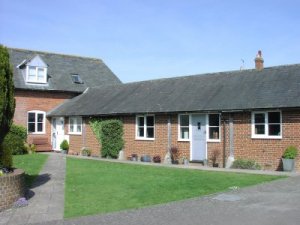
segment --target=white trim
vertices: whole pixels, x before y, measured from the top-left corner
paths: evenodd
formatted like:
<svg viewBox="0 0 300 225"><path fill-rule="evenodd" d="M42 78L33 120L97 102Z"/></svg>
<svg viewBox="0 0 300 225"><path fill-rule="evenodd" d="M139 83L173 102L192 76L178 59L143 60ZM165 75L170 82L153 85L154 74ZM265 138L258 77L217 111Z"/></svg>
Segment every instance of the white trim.
<svg viewBox="0 0 300 225"><path fill-rule="evenodd" d="M207 142L213 142L217 143L221 142L221 122L220 113L208 113L210 114L206 114L206 138ZM219 115L219 135L218 139L210 139L209 136L209 127L210 129L209 122L209 115L217 115L215 114ZM213 126L211 127L215 127L217 126Z"/></svg>
<svg viewBox="0 0 300 225"><path fill-rule="evenodd" d="M43 84L47 83L47 68L45 67L40 67L28 65L26 67L26 83L39 83ZM35 79L33 80L29 80L29 67L34 67L35 69ZM44 73L44 76L42 81L38 81L38 71L39 69L43 69Z"/></svg>
<svg viewBox="0 0 300 225"><path fill-rule="evenodd" d="M191 139L191 127L192 129L191 120L191 114L178 114L178 118L177 116L178 122L178 141L189 142ZM181 121L180 116L181 116L184 115L189 116L189 127L188 125L189 131L189 138L185 139L181 138L181 128L180 123Z"/></svg>
<svg viewBox="0 0 300 225"><path fill-rule="evenodd" d="M145 141L150 140L155 140L155 115L151 114L145 114L143 115L136 115L136 124L135 128L136 126L135 139L138 140L147 140ZM147 133L147 119L145 119L149 116L152 116L153 118L153 138L148 138L146 137ZM139 129L138 123L138 119L139 117L143 117L144 119L144 127L143 125L144 131L144 136L142 137L138 136L138 127Z"/></svg>
<svg viewBox="0 0 300 225"><path fill-rule="evenodd" d="M68 134L75 135L81 135L82 133L82 121L83 123L82 117L78 116L71 116L70 118L69 116L68 130ZM71 130L71 118L74 122L73 127L74 131L72 133ZM79 132L78 129L78 125L80 125L81 129L80 130ZM78 121L80 118L81 122L80 124L78 122Z"/></svg>
<svg viewBox="0 0 300 225"><path fill-rule="evenodd" d="M27 112L27 133L30 134L45 134L46 132L45 125L46 127L46 112L38 110L32 110ZM35 127L35 132L29 132L29 125L28 127L29 121L29 113L34 113L35 115L35 120L34 122L30 122L30 123L34 123ZM43 119L42 126L43 124L42 129L44 129L40 132L37 131L38 125L38 120L37 122L38 117L37 115L39 114L43 114Z"/></svg>
<svg viewBox="0 0 300 225"><path fill-rule="evenodd" d="M279 110L273 110L269 111L255 111L251 112L251 138L254 139L282 139L282 112ZM269 126L268 117L268 113L272 113L270 112L279 112L280 114L280 135L274 136L276 135L269 135ZM254 115L259 113L265 115L264 128L265 126L265 134L259 135L260 134L255 134L255 120Z"/></svg>

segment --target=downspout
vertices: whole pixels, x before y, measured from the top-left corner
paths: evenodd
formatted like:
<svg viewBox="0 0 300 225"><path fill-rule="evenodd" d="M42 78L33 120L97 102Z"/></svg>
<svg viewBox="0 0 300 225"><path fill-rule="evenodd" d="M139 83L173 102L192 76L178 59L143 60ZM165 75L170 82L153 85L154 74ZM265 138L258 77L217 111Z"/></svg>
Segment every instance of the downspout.
<svg viewBox="0 0 300 225"><path fill-rule="evenodd" d="M225 168L225 164L226 150L226 121L223 115L223 168Z"/></svg>
<svg viewBox="0 0 300 225"><path fill-rule="evenodd" d="M229 121L229 152L230 150L229 156L226 163L226 168L230 168L234 160L234 134L233 119L232 114L230 114Z"/></svg>
<svg viewBox="0 0 300 225"><path fill-rule="evenodd" d="M170 139L172 138L171 133L171 116L169 116L167 124L168 136L168 141L167 152L164 158L164 163L167 164L171 164L171 152L170 154L171 144L172 140Z"/></svg>

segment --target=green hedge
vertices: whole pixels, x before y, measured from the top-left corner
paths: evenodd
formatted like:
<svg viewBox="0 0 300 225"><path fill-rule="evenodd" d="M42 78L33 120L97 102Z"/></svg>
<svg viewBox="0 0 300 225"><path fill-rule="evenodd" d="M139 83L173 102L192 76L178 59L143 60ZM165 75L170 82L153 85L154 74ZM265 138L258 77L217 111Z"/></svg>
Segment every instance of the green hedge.
<svg viewBox="0 0 300 225"><path fill-rule="evenodd" d="M124 146L123 135L123 123L119 120L115 119L107 120L95 119L95 118L90 121L90 123L91 127L97 138L102 147L101 150L101 156L104 157L117 158L120 150L122 150L123 146Z"/></svg>
<svg viewBox="0 0 300 225"><path fill-rule="evenodd" d="M14 155L18 155L27 153L26 149L24 145L27 139L27 131L25 127L13 124L10 129L9 133L6 136L4 140L3 145L4 149L7 149L7 151L12 153Z"/></svg>

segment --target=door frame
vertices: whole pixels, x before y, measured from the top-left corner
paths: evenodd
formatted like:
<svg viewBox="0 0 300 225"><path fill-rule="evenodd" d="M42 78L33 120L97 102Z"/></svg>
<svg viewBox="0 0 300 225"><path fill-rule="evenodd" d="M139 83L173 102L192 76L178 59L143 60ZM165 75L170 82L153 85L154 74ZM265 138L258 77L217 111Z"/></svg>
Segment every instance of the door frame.
<svg viewBox="0 0 300 225"><path fill-rule="evenodd" d="M204 133L205 141L204 154L205 156L203 160L207 160L207 147L208 133L207 135L208 129L208 114L206 113L191 113L190 115L191 120L190 121L190 159L191 161L194 160L193 157L193 150L192 146L193 138L193 116L196 115L202 115L205 121L205 135Z"/></svg>
<svg viewBox="0 0 300 225"><path fill-rule="evenodd" d="M61 151L60 146L61 145L57 142L58 140L56 136L56 145L55 143L56 147L55 149L53 146L53 135L55 131L54 130L54 120L55 118L56 125L57 127L57 121L61 119L62 118L64 122L63 128L64 132L64 135L63 135L65 138L65 118L63 117L52 117L51 120L51 141L52 149L55 151ZM57 136L57 133L56 134Z"/></svg>

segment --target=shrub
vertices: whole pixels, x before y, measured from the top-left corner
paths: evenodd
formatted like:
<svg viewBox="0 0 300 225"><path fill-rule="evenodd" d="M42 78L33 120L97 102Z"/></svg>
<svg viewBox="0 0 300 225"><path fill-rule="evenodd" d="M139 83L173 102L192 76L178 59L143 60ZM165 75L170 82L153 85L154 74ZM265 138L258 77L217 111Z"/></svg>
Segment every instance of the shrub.
<svg viewBox="0 0 300 225"><path fill-rule="evenodd" d="M171 157L172 163L178 163L178 148L176 147L171 147L170 151L171 153Z"/></svg>
<svg viewBox="0 0 300 225"><path fill-rule="evenodd" d="M282 158L289 159L295 159L297 157L298 153L298 149L294 146L289 146L285 151L282 157Z"/></svg>
<svg viewBox="0 0 300 225"><path fill-rule="evenodd" d="M31 144L25 143L24 147L27 153L32 154L30 153L35 153L36 151L36 146L33 144Z"/></svg>
<svg viewBox="0 0 300 225"><path fill-rule="evenodd" d="M91 156L91 150L85 147L83 147L81 151L81 155L84 156Z"/></svg>
<svg viewBox="0 0 300 225"><path fill-rule="evenodd" d="M106 120L101 122L101 133L100 131L101 143L102 147L101 152L102 157L106 157L117 158L119 153L122 149L124 144L123 137L123 123L119 120Z"/></svg>
<svg viewBox="0 0 300 225"><path fill-rule="evenodd" d="M157 155L153 157L153 162L158 163L162 162L161 161L161 157L158 155Z"/></svg>
<svg viewBox="0 0 300 225"><path fill-rule="evenodd" d="M253 160L239 159L238 159L234 161L231 167L232 168L241 169L245 169L260 170L261 168L261 166Z"/></svg>
<svg viewBox="0 0 300 225"><path fill-rule="evenodd" d="M12 68L9 62L9 54L7 48L1 45L0 46L0 161L3 167L12 167L11 160L11 155L7 156L5 154L12 154L10 149L5 150L3 144L5 137L9 131L11 126L15 108L14 90L13 77L13 73Z"/></svg>
<svg viewBox="0 0 300 225"><path fill-rule="evenodd" d="M12 153L12 149L4 144L3 145L3 154L1 158L1 163L0 167L7 168L9 169L12 168L13 164Z"/></svg>
<svg viewBox="0 0 300 225"><path fill-rule="evenodd" d="M60 147L63 151L64 150L68 151L69 149L69 145L67 140L63 140L60 145Z"/></svg>
<svg viewBox="0 0 300 225"><path fill-rule="evenodd" d="M27 138L27 131L25 127L13 124L10 129L9 133L6 136L3 143L3 147L8 148L9 148L11 153L14 155L19 155L27 153L26 149L24 145L25 142Z"/></svg>

